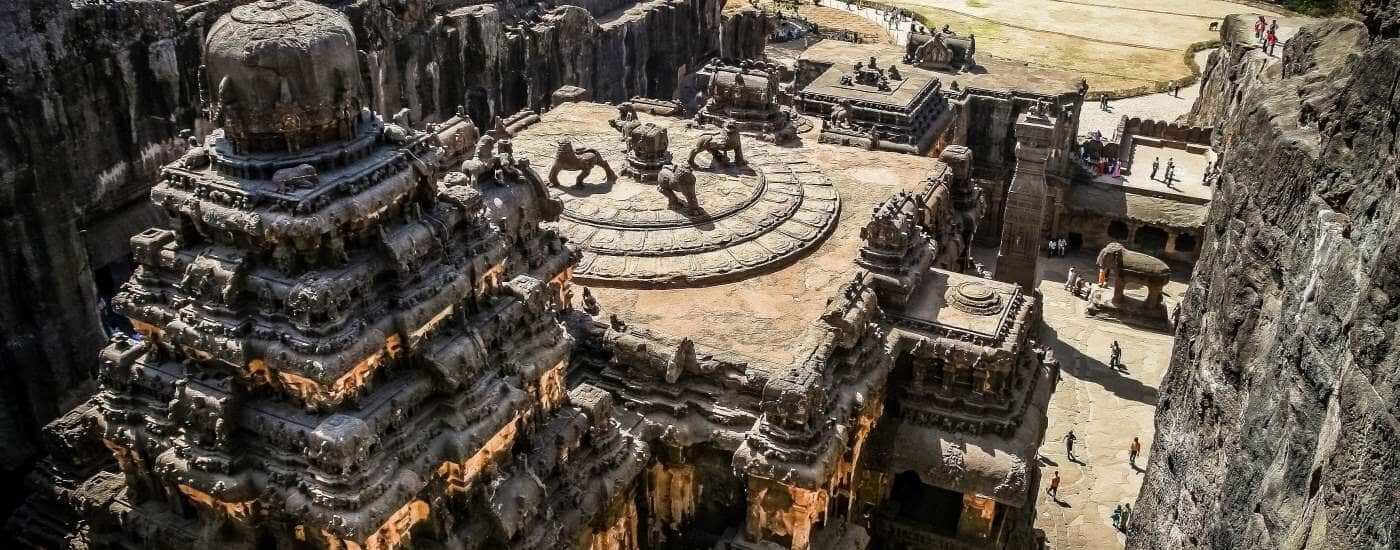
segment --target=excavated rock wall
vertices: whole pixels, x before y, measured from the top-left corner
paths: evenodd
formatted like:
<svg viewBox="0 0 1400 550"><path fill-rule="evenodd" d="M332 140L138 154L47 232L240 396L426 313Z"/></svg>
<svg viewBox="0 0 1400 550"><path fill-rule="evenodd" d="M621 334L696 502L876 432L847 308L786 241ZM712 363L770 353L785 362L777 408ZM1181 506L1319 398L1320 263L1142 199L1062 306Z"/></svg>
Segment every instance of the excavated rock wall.
<svg viewBox="0 0 1400 550"><path fill-rule="evenodd" d="M1400 49L1394 8L1379 0L1363 4L1367 24L1337 20L1309 24L1286 47L1281 64L1271 66L1243 47L1226 43L1207 72L1205 90L1212 97L1198 102L1192 116L1223 129L1224 177L1212 204L1204 248L1185 299L1170 369L1163 384L1150 463L1130 527L1128 549L1392 548L1400 543L1400 392L1400 354L1396 330L1400 312L1400 199L1396 152L1400 144Z"/></svg>
<svg viewBox="0 0 1400 550"><path fill-rule="evenodd" d="M90 248L121 247L142 223L107 223L143 205L160 166L185 152L179 130L195 127L201 96L199 65L207 26L241 1L223 0L177 5L162 0L116 0L108 2L22 0L0 3L0 171L0 325L5 331L0 349L0 471L15 471L30 454L40 426L82 396L104 338L100 324ZM754 11L721 14L723 0L627 2L618 0L572 1L519 29L533 2L475 3L456 0L359 1L333 4L350 15L366 62L363 76L377 110L388 116L407 106L417 120L442 120L464 105L481 126L495 115L547 107L550 93L565 84L587 88L596 101L621 101L636 95L670 98L681 75L713 56L750 57L761 54L768 22Z"/></svg>
<svg viewBox="0 0 1400 550"><path fill-rule="evenodd" d="M0 176L0 328L0 471L14 471L33 450L40 425L72 405L69 399L94 370L98 348L105 343L97 315L96 289L82 232L106 215L143 200L159 166L185 150L176 134L192 117L193 81L181 73L184 58L198 58L198 41L189 39L170 5L150 1L75 8L67 2L34 1L0 4Z"/></svg>

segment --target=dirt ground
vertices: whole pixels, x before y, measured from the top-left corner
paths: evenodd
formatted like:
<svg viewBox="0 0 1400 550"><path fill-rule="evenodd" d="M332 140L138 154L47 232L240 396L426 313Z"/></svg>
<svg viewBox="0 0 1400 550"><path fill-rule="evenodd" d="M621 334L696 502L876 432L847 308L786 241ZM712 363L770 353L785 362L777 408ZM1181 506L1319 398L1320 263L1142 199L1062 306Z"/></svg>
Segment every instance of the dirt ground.
<svg viewBox="0 0 1400 550"><path fill-rule="evenodd" d="M1233 13L1265 13L1258 8L1220 0L1185 0L1167 3L1136 0L886 0L880 2L914 11L938 28L948 24L956 33L976 35L979 53L1082 73L1088 80L1092 91L1126 92L1192 76L1184 54L1191 44L1218 39L1218 32L1210 30L1209 24ZM849 5L838 1L835 6Z"/></svg>

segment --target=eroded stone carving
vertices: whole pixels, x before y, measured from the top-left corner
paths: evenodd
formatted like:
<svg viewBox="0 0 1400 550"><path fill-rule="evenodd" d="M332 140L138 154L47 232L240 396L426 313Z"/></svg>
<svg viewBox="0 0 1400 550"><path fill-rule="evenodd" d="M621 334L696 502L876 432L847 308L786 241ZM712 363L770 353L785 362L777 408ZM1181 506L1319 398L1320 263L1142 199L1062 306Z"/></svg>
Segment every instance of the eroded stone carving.
<svg viewBox="0 0 1400 550"><path fill-rule="evenodd" d="M696 196L696 179L691 168L685 165L668 165L659 172L657 190L668 198L668 203L671 208L684 208L690 211L696 211L700 208ZM680 198L684 196L684 203Z"/></svg>
<svg viewBox="0 0 1400 550"><path fill-rule="evenodd" d="M688 164L693 169L698 168L694 158L701 153L709 153L715 163L722 162L727 164L731 162L728 154L731 150L733 154L732 164L745 164L742 151L741 135L736 124L727 123L722 132L707 133L698 139L689 153Z"/></svg>
<svg viewBox="0 0 1400 550"><path fill-rule="evenodd" d="M618 177L598 150L585 147L575 147L570 140L559 140L558 149L549 176L550 185L556 186L560 185L558 179L559 171L580 171L575 182L575 187L582 187L586 178L595 167L601 166L606 173L607 181L613 181Z"/></svg>

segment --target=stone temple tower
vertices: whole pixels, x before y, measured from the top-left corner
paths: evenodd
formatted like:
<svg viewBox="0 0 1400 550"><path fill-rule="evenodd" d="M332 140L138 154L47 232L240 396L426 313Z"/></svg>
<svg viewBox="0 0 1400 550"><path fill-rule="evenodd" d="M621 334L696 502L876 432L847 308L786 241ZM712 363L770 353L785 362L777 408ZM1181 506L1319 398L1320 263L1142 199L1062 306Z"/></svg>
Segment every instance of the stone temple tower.
<svg viewBox="0 0 1400 550"><path fill-rule="evenodd" d="M1002 234L994 278L1000 281L1017 284L1027 293L1034 293L1041 278L1038 261L1043 224L1046 189L1045 167L1054 126L1049 109L1042 103L1037 103L1019 117L1016 127L1016 162L1013 179L1006 198Z"/></svg>
<svg viewBox="0 0 1400 550"><path fill-rule="evenodd" d="M140 339L118 338L101 353L98 394L48 427L51 457L38 468L35 494L19 513L20 539L38 547L145 548L288 548L389 549L434 540L458 547L588 547L591 539L634 539L635 506L626 495L648 457L645 445L620 434L607 395L587 386L566 393L564 373L573 343L556 314L566 303L576 252L540 223L557 217L560 207L525 160L500 161L474 178L452 170L479 135L469 121L454 117L423 132L386 122L362 106L359 59L350 25L341 12L300 0L263 0L234 8L210 28L205 56L215 131L164 170L151 198L175 220L173 229L150 229L131 239L138 270L114 302L140 332Z"/></svg>

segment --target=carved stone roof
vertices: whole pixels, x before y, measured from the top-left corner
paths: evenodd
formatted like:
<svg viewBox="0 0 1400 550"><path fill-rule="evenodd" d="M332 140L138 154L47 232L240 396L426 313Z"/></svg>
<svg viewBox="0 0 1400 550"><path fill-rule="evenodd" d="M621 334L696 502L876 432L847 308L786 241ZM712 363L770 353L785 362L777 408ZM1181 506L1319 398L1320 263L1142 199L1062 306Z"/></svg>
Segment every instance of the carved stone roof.
<svg viewBox="0 0 1400 550"><path fill-rule="evenodd" d="M214 23L206 39L205 62L214 115L241 146L253 150L281 150L284 143L271 137L304 132L323 139L307 138L309 146L325 142L330 131L359 115L360 65L353 31L347 18L335 10L301 0L263 0L237 7Z"/></svg>

